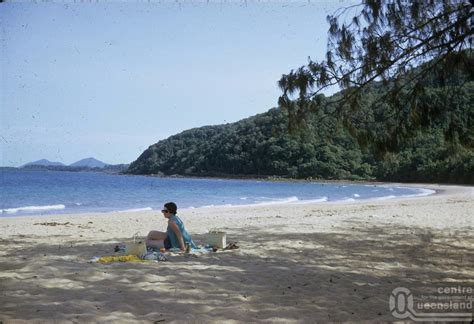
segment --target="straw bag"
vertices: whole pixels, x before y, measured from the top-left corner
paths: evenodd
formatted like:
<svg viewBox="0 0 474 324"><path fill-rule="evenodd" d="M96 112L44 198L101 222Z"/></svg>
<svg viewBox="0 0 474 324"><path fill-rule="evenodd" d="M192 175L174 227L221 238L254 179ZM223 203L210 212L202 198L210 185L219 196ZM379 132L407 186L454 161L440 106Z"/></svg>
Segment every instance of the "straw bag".
<svg viewBox="0 0 474 324"><path fill-rule="evenodd" d="M145 241L139 238L139 232L138 232L133 235L133 241L131 242L126 244L126 246L125 251L126 255L133 255L137 256L141 258L147 253L147 250Z"/></svg>
<svg viewBox="0 0 474 324"><path fill-rule="evenodd" d="M222 248L226 247L226 232L222 231L214 230L210 230L208 234L208 244L213 247Z"/></svg>

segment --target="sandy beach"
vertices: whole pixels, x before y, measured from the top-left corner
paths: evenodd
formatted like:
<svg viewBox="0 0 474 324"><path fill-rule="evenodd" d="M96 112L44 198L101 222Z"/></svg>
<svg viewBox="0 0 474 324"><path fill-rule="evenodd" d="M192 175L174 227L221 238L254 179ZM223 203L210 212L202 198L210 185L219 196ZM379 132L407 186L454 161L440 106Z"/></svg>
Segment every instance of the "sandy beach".
<svg viewBox="0 0 474 324"><path fill-rule="evenodd" d="M114 244L130 240L135 231L145 235L151 229L164 230L167 222L159 211L0 218L0 323L30 321L53 322L198 322L240 321L244 322L396 321L389 308L389 296L396 287L406 287L416 296L434 294L439 287L450 286L474 287L474 187L430 185L417 186L437 190L437 194L424 197L351 203L328 203L185 209L177 211L197 244L206 244L208 230L216 228L227 231L227 241L237 242L241 249L196 256L173 255L166 262L98 264L88 262L95 256L113 255Z"/></svg>

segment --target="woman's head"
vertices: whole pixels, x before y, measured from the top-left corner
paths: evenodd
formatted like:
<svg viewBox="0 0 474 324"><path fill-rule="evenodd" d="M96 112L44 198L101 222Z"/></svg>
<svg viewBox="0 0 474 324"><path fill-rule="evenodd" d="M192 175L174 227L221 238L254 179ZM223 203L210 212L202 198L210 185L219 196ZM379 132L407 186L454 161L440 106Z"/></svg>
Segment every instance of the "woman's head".
<svg viewBox="0 0 474 324"><path fill-rule="evenodd" d="M176 214L177 210L177 205L173 202L169 202L164 204L164 209L161 211L164 213L168 212L170 214Z"/></svg>

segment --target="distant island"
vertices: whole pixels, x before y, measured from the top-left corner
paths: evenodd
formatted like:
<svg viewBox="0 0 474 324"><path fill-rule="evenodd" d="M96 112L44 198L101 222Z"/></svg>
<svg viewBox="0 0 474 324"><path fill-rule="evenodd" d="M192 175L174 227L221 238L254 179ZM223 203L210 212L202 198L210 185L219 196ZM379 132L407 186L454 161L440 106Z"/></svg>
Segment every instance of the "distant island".
<svg viewBox="0 0 474 324"><path fill-rule="evenodd" d="M42 159L35 161L27 163L21 166L20 169L33 170L65 171L90 171L97 172L116 173L120 173L124 171L128 168L129 164L118 164L114 165L105 163L92 157L89 157L70 164L71 165L66 165L60 162L50 161L46 159Z"/></svg>
<svg viewBox="0 0 474 324"><path fill-rule="evenodd" d="M66 165L60 162L53 162L46 159L42 159L40 160L31 162L24 164L26 165L21 166L22 168L32 166L64 166Z"/></svg>

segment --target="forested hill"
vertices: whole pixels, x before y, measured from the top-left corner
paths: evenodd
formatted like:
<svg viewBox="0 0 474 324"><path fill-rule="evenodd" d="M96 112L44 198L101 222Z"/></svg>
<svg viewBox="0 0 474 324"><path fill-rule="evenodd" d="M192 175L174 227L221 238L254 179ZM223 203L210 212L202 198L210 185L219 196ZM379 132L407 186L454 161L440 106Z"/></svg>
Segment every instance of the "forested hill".
<svg viewBox="0 0 474 324"><path fill-rule="evenodd" d="M334 113L334 108L326 104L324 98L318 103L321 107L306 118L307 127L297 134L288 135L288 119L284 110L276 108L271 109L267 112L230 124L204 127L188 130L152 145L135 161L131 164L127 172L134 174L182 175L187 176L279 176L291 178L403 181L412 182L474 183L473 123L474 119L474 81L465 81L463 89L457 89L455 110L450 108L444 123L438 124L402 143L396 153L388 153L382 157L372 153L370 145L364 145L363 151L355 139L342 126L341 117ZM371 124L361 123L357 131L380 137L384 137L384 127L392 122L388 114L378 112L378 120ZM453 88L433 86L423 97L424 104L443 113L443 108L439 107L440 97L452 94ZM463 145L444 142L444 135L453 122L462 123L465 127L464 134L458 134ZM376 119L377 114L366 111L366 115ZM370 90L366 95L365 100L370 100Z"/></svg>
<svg viewBox="0 0 474 324"><path fill-rule="evenodd" d="M158 174L203 175L207 176L228 175L236 176L245 175L275 175L302 178L311 177L336 179L360 177L365 178L370 176L370 166L363 163L360 150L354 148L355 144L353 140L347 136L337 140L334 145L306 137L294 137L287 134L287 120L280 109L273 108L266 113L254 116L231 124L205 127L188 130L152 145L134 162L129 166L129 172L136 174Z"/></svg>

